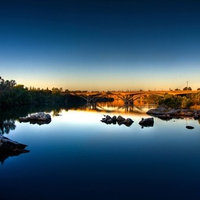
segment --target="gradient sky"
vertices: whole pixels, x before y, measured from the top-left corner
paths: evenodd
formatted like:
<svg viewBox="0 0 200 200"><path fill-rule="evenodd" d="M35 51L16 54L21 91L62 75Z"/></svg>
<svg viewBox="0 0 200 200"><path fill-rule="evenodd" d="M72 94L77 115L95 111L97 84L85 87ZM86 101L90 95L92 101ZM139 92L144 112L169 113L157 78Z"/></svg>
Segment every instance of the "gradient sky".
<svg viewBox="0 0 200 200"><path fill-rule="evenodd" d="M194 89L200 88L200 0L194 0L97 0L68 0L64 1L56 0L0 0L0 76L9 80L14 79L19 84L23 84L28 87L31 86L43 88L62 87L63 89L76 90L131 90L144 89L157 90L162 89L177 88L184 89L188 80L188 85Z"/></svg>

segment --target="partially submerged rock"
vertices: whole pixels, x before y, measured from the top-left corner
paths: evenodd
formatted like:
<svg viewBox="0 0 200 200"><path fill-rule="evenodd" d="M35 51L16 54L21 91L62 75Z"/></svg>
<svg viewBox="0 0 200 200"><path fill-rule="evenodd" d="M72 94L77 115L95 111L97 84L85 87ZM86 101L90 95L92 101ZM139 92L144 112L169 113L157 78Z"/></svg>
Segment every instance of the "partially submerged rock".
<svg viewBox="0 0 200 200"><path fill-rule="evenodd" d="M6 159L10 157L17 156L23 153L27 153L31 151L25 149L25 147L28 145L25 145L15 142L4 137L3 139L1 136L0 143L0 163L3 164Z"/></svg>
<svg viewBox="0 0 200 200"><path fill-rule="evenodd" d="M15 141L13 141L9 139L8 138L1 135L0 136L0 155L6 154L8 153L12 153L17 154L29 152L29 151L25 149L27 146L27 145L19 143Z"/></svg>
<svg viewBox="0 0 200 200"><path fill-rule="evenodd" d="M154 123L154 119L152 118L142 118L140 122L138 123L143 127L153 127Z"/></svg>
<svg viewBox="0 0 200 200"><path fill-rule="evenodd" d="M121 122L125 120L125 118L123 118L120 114L117 118L117 122Z"/></svg>
<svg viewBox="0 0 200 200"><path fill-rule="evenodd" d="M36 123L41 125L42 124L47 124L51 122L51 117L50 115L43 112L38 112L40 113L33 114L27 117L25 117L19 118L19 122L29 122L33 124L35 124Z"/></svg>
<svg viewBox="0 0 200 200"><path fill-rule="evenodd" d="M200 119L200 112L199 110L195 111L190 109L176 109L172 108L174 109L169 108L164 105L162 105L154 109L151 109L148 111L147 112L148 115L154 116L164 120L168 120L173 118L177 118L192 117L195 119Z"/></svg>
<svg viewBox="0 0 200 200"><path fill-rule="evenodd" d="M111 124L112 122L112 118L108 115L105 116L105 117L101 119L101 122L108 123L106 124Z"/></svg>
<svg viewBox="0 0 200 200"><path fill-rule="evenodd" d="M167 114L165 113L169 111L169 109L164 105L160 105L162 106L158 106L158 107L154 109L149 109L151 110L147 111L147 114L155 116L163 115Z"/></svg>
<svg viewBox="0 0 200 200"><path fill-rule="evenodd" d="M128 126L132 125L133 121L131 118L128 118L124 120L123 123L124 124L127 126Z"/></svg>
<svg viewBox="0 0 200 200"><path fill-rule="evenodd" d="M120 114L118 117L114 116L112 117L108 115L105 115L104 118L101 119L101 122L108 124L114 124L118 123L118 125L122 125L123 124L127 126L131 126L134 121L130 118L124 119L126 118L123 118Z"/></svg>

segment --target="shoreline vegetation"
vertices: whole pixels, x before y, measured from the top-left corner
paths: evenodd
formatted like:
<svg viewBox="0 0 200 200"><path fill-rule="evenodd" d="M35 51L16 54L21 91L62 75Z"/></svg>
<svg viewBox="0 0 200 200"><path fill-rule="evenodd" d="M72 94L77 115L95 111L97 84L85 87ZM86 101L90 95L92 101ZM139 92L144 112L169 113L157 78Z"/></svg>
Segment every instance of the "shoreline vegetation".
<svg viewBox="0 0 200 200"><path fill-rule="evenodd" d="M52 88L51 90L47 88L45 89L36 88L32 87L28 88L23 85L17 85L15 81L14 80L8 81L10 80L5 80L0 77L0 110L5 110L9 109L13 107L22 106L28 106L49 105L64 105L65 103L66 97L65 97L61 95L62 89L63 88ZM72 106L74 105L72 104L82 104L84 100L78 97L71 96L70 95L68 104Z"/></svg>
<svg viewBox="0 0 200 200"><path fill-rule="evenodd" d="M54 106L59 105L63 105L71 107L79 105L83 105L87 102L84 99L78 96L74 96L69 94L67 97L62 95L62 92L67 92L68 90L64 91L60 88L44 89L36 88L32 87L28 88L23 85L17 85L15 80L5 80L0 77L0 110L6 110L18 106L35 105L33 106L44 105L50 105ZM200 92L193 94L182 95L178 95L174 96L167 93L163 96L153 95L146 96L143 100L147 103L152 103L158 106L156 110L152 110L147 112L147 114L154 115L158 115L158 108L161 115L172 116L175 112L183 116L184 115L186 116L190 115L195 117L199 116L200 102ZM112 101L115 99L103 98L99 101ZM188 88L183 88L183 90L187 89L192 90L190 87Z"/></svg>

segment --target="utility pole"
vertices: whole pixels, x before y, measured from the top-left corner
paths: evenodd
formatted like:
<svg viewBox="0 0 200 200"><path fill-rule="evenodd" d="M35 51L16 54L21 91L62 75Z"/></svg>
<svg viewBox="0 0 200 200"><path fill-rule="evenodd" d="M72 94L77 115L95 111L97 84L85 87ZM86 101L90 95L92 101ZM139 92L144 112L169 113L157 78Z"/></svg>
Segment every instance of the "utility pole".
<svg viewBox="0 0 200 200"><path fill-rule="evenodd" d="M188 89L188 80L187 82L187 91Z"/></svg>

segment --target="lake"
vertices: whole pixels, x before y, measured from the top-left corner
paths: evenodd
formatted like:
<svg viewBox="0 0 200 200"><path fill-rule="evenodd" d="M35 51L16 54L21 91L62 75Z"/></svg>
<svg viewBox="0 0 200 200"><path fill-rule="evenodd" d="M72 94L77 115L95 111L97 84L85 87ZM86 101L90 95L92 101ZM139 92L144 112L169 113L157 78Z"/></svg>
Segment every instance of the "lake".
<svg viewBox="0 0 200 200"><path fill-rule="evenodd" d="M164 200L185 199L195 200L200 199L200 126L199 121L191 119L173 119L169 121L164 121L154 117L154 127L142 127L138 124L142 117L144 118L149 117L145 113L147 109L136 107L129 109L121 107L116 109L112 107L103 105L98 107L93 108L89 106L84 109L59 109L55 110L51 109L46 112L51 115L52 119L51 123L42 125L26 123L20 123L16 117L11 119L11 124L7 129L4 123L4 136L21 143L28 144L27 149L31 152L9 157L0 163L0 195L2 200L18 199L22 200L43 199L101 199L105 200L132 199L160 199ZM105 114L114 115L121 115L126 118L129 117L135 122L129 127L122 125L114 124L107 125L100 121ZM186 125L194 126L193 130L186 129ZM8 115L11 116L16 116L16 111ZM40 112L47 110L40 108Z"/></svg>

